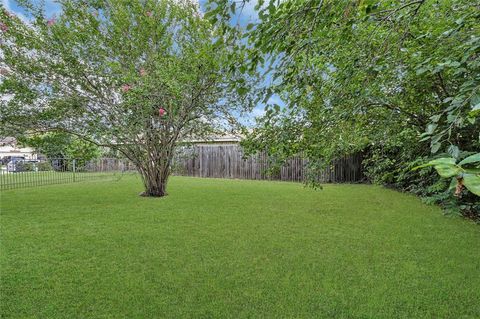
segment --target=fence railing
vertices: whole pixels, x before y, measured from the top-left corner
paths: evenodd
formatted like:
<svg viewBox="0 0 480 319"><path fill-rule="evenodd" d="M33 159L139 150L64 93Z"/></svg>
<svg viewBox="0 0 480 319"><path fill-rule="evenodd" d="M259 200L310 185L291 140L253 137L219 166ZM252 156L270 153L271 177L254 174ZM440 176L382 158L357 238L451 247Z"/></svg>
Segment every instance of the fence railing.
<svg viewBox="0 0 480 319"><path fill-rule="evenodd" d="M134 166L128 161L120 159L108 158L103 158L91 160L58 158L56 159L26 160L21 158L13 158L7 162L3 162L0 167L0 190L6 190L11 189L46 185L78 182L87 180L119 178L125 172L134 170Z"/></svg>
<svg viewBox="0 0 480 319"><path fill-rule="evenodd" d="M300 156L289 159L275 174L270 173L271 164L267 155L262 153L252 156L245 156L242 149L239 145L196 145L192 147L180 149L173 161L172 166L173 174L178 175L202 177L248 179L267 180L276 180L302 182L306 180L309 173L308 161ZM0 190L55 184L76 182L88 180L111 178L119 178L123 173L136 170L133 164L127 160L111 158L102 158L88 161L80 159L61 159L33 160L13 160L0 166ZM346 183L359 182L365 179L362 168L362 154L353 155L337 159L313 177L318 181L322 183Z"/></svg>

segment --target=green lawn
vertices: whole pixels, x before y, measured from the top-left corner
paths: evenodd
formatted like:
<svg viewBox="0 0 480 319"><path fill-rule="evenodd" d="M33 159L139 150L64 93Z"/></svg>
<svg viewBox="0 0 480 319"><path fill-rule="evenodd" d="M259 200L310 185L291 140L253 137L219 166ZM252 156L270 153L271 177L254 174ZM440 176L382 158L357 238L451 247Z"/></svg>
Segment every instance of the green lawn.
<svg viewBox="0 0 480 319"><path fill-rule="evenodd" d="M141 185L137 177L127 176L118 181L97 181L6 191L1 194L1 290L0 317L11 318L331 318L480 318L480 227L464 219L443 217L439 208L424 205L415 197L369 185L328 185L321 191L306 189L296 183L202 179L175 177L171 179L168 198L140 198Z"/></svg>

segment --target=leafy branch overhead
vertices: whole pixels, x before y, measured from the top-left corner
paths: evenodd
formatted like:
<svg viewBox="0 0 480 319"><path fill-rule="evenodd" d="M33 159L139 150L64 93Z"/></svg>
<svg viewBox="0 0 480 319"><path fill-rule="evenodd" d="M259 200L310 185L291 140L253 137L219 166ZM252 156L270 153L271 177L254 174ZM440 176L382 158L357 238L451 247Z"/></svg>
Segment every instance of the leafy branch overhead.
<svg viewBox="0 0 480 319"><path fill-rule="evenodd" d="M310 169L314 170L329 164L334 158L357 152L362 152L367 177L370 181L413 192L450 208L455 203L470 215L480 215L480 204L476 196L466 195L459 198L448 197L443 191L449 186L435 174L410 169L437 157L454 158L456 162L480 150L480 23L480 0L391 0L287 1L261 0L256 3L254 18L248 24L236 23L238 12L251 5L253 1L210 0L208 17L223 30L224 37L246 52L247 57L239 70L262 70L266 80L258 100L266 103L274 93L286 103L280 110L267 103L265 114L244 144L250 152L266 150L273 157L281 161L299 152L309 157Z"/></svg>

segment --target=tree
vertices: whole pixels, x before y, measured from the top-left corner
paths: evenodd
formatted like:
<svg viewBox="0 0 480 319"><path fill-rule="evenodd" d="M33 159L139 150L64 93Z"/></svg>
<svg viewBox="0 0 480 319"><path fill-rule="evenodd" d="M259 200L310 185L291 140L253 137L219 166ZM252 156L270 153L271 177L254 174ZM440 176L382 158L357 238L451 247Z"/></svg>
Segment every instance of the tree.
<svg viewBox="0 0 480 319"><path fill-rule="evenodd" d="M232 37L238 45L249 52L244 69L265 68L273 79L263 90L262 99L266 100L273 94L279 94L287 104L285 108L268 106L266 114L245 144L251 152L266 150L281 160L301 151L308 156L314 170L328 164L335 157L358 151L364 152L366 173L373 182L385 184L424 195L437 195L448 185L427 168L424 173L410 170L432 158L450 156L459 161L480 150L479 130L480 72L479 1L463 0L415 0L409 1L347 0L333 1L291 0L287 1L261 0L257 4L258 21L246 26L241 39ZM231 18L247 1L212 0L208 17L220 24L226 35L238 34L230 25ZM464 197L465 201L479 209L478 199L467 192Z"/></svg>
<svg viewBox="0 0 480 319"><path fill-rule="evenodd" d="M2 112L0 120L4 130L11 132L67 132L87 141L117 150L134 163L142 177L145 188L144 196L164 196L174 151L179 142L237 127L233 114L242 110L242 99L229 89L224 77L225 60L235 58L235 52L224 46L215 30L207 20L203 19L197 4L188 0L147 0L143 1L111 0L86 1L74 0L61 1L62 10L59 16L46 17L42 7L34 1L18 0L30 19L27 23L3 9L1 13L2 40L0 47L2 56L0 93L8 98L2 99Z"/></svg>
<svg viewBox="0 0 480 319"><path fill-rule="evenodd" d="M50 159L75 159L83 161L88 161L100 156L100 151L99 147L92 143L83 140L75 136L65 133L49 132L44 134L31 136L27 135L19 138L20 142L35 149L36 152L45 156Z"/></svg>

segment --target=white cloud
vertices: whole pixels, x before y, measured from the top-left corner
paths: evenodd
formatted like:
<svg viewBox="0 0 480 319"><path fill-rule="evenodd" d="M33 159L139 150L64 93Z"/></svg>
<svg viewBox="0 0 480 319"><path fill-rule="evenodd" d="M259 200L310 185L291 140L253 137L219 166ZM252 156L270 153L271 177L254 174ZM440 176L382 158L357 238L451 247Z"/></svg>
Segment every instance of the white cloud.
<svg viewBox="0 0 480 319"><path fill-rule="evenodd" d="M268 104L276 104L280 106L284 106L285 104L283 100L277 95L274 95L268 100Z"/></svg>
<svg viewBox="0 0 480 319"><path fill-rule="evenodd" d="M11 9L10 4L8 0L2 0L2 3L5 9L8 9L6 10L11 11Z"/></svg>
<svg viewBox="0 0 480 319"><path fill-rule="evenodd" d="M251 113L251 116L255 118L256 117L263 117L261 116L265 115L265 110L264 106L258 106L254 108Z"/></svg>
<svg viewBox="0 0 480 319"><path fill-rule="evenodd" d="M23 14L13 9L11 4L10 1L11 0L2 0L1 2L4 8L9 12L14 14L25 23L29 23L29 19Z"/></svg>
<svg viewBox="0 0 480 319"><path fill-rule="evenodd" d="M15 2L12 0L1 0L1 2L5 9L14 14L26 23L30 23L31 19L27 17L23 11L19 6L15 5ZM50 17L55 15L59 15L61 12L61 7L56 1L52 0L48 0L43 3L46 17Z"/></svg>

